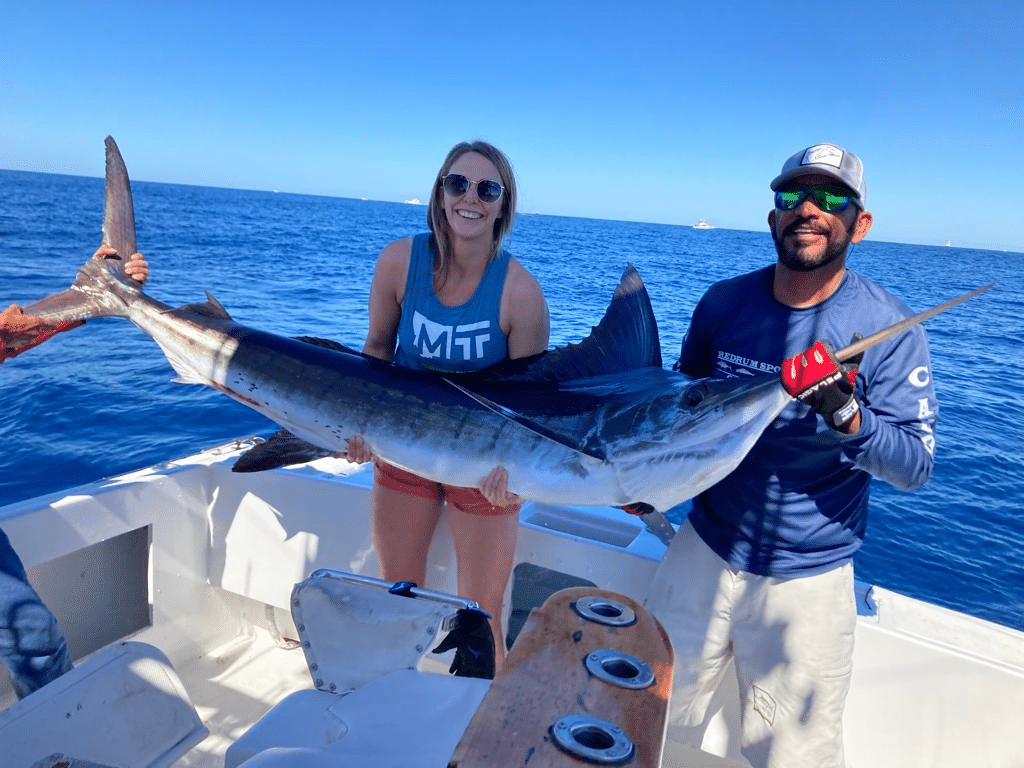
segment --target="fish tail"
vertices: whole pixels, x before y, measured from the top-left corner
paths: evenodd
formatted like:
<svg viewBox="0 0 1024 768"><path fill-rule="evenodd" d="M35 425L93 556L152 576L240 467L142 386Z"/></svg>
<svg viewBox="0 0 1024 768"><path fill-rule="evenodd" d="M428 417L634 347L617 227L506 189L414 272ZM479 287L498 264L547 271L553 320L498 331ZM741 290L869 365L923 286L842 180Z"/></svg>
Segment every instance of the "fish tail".
<svg viewBox="0 0 1024 768"><path fill-rule="evenodd" d="M25 313L38 316L55 323L101 317L127 317L131 301L143 293L140 286L125 274L124 263L137 250L134 214L130 184L126 168L116 143L109 135L106 140L106 166L102 244L116 251L116 257L96 252L79 271L73 285L68 289L46 297L23 308Z"/></svg>

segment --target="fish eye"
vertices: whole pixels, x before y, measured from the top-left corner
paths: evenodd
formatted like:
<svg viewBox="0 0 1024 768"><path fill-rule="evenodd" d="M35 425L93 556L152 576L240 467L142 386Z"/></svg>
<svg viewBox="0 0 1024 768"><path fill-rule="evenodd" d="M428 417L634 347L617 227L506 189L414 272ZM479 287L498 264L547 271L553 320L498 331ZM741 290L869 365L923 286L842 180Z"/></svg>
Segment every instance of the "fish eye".
<svg viewBox="0 0 1024 768"><path fill-rule="evenodd" d="M686 390L683 396L683 400L684 404L690 407L694 407L700 404L705 397L705 393L703 385L695 385L697 386L692 386Z"/></svg>

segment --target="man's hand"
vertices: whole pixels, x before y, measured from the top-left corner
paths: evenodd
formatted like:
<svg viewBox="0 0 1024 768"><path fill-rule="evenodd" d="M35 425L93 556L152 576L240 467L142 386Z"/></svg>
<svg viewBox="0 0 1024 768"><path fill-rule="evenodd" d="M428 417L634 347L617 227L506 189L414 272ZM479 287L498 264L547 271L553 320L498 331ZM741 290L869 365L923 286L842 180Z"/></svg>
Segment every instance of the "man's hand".
<svg viewBox="0 0 1024 768"><path fill-rule="evenodd" d="M829 426L839 431L848 432L856 431L859 426L859 414L860 406L855 393L857 372L864 353L845 363L840 363L835 359L831 345L819 340L804 352L786 359L782 366L781 376L784 387L791 395L821 414Z"/></svg>

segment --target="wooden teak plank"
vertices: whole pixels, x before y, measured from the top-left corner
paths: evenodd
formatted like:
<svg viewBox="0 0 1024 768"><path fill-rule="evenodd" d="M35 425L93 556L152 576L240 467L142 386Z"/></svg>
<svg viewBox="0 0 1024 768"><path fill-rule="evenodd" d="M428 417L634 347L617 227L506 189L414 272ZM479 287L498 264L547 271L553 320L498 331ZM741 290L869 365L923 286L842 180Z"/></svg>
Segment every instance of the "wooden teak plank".
<svg viewBox="0 0 1024 768"><path fill-rule="evenodd" d="M666 717L672 681L673 654L667 634L655 618L631 598L604 590L581 587L559 591L532 613L452 756L448 768L483 768L525 766L532 768L558 768L597 764L570 753L556 744L550 728L564 716L580 715L597 718L620 728L634 745L634 755L620 765L658 767L664 743ZM595 677L584 665L588 655L607 649L643 661L654 672L654 683L637 691ZM636 621L628 626L610 626L581 616L574 607L579 599L594 597L601 603L624 605L635 614ZM591 746L602 744L600 737Z"/></svg>

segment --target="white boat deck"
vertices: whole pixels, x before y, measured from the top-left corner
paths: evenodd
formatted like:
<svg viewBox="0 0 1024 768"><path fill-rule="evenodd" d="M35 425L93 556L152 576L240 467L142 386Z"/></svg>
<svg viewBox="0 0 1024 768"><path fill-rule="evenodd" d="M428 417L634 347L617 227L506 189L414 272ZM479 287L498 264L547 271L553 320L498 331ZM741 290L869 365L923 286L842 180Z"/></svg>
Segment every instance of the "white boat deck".
<svg viewBox="0 0 1024 768"><path fill-rule="evenodd" d="M189 664L176 665L200 718L210 731L206 738L173 764L181 768L220 768L224 763L224 752L239 738L275 703L293 692L312 687L302 649L298 646L286 647L270 631L252 626L244 636L239 636ZM145 642L145 632L135 639Z"/></svg>
<svg viewBox="0 0 1024 768"><path fill-rule="evenodd" d="M0 522L27 566L34 585L62 621L74 656L80 659L125 639L150 644L165 653L210 735L166 765L222 767L225 751L279 700L312 685L288 606L292 585L321 567L377 576L377 566L370 542L368 503L369 473L332 458L300 468L244 476L229 472L238 447L232 445L53 496L0 508ZM846 716L847 761L850 767L898 765L902 767L1024 766L1024 738L1020 713L1024 710L1024 634L875 588L878 615L859 619L854 675ZM641 599L664 546L636 520L610 509L562 509L527 504L523 511L516 574L508 602L538 605L548 595L538 573L557 587L559 581L586 582ZM722 710L705 739L705 756L668 742L663 765L741 765L736 748L737 707L734 695L722 697ZM430 559L427 587L454 592L453 551L444 526L439 526ZM4 723L48 689L16 705L9 686L0 682L0 733L0 753L6 752ZM421 669L443 674L447 661L427 658ZM96 755L84 753L76 757L100 763Z"/></svg>

